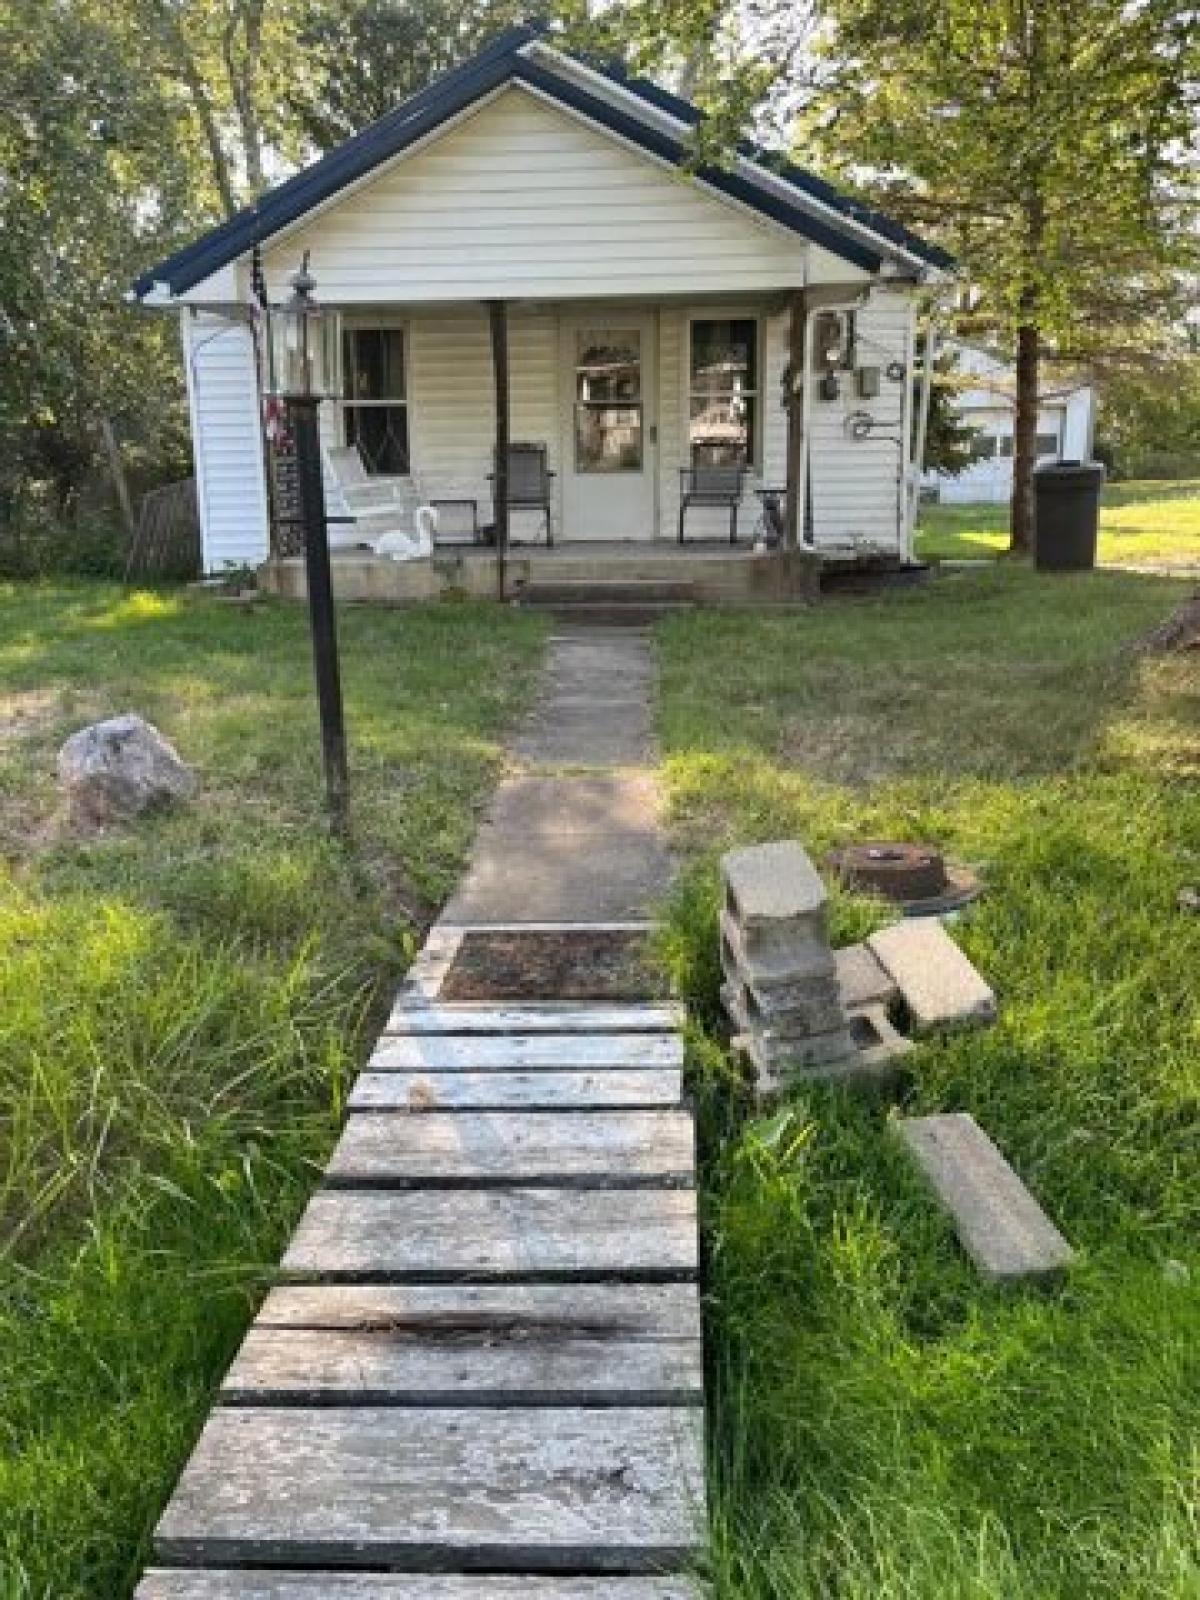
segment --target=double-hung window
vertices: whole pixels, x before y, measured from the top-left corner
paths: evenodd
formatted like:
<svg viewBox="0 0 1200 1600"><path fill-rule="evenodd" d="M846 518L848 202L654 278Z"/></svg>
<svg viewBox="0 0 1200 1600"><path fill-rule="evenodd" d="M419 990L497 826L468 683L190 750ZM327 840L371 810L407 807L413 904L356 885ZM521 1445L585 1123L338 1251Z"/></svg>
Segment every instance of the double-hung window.
<svg viewBox="0 0 1200 1600"><path fill-rule="evenodd" d="M758 365L758 321L752 318L723 319L699 318L691 322L689 362L689 442L693 466L718 465L753 467L758 451L759 386Z"/></svg>
<svg viewBox="0 0 1200 1600"><path fill-rule="evenodd" d="M410 469L410 457L404 331L398 327L354 327L344 330L343 367L343 413L346 445L357 445L368 474L406 475Z"/></svg>

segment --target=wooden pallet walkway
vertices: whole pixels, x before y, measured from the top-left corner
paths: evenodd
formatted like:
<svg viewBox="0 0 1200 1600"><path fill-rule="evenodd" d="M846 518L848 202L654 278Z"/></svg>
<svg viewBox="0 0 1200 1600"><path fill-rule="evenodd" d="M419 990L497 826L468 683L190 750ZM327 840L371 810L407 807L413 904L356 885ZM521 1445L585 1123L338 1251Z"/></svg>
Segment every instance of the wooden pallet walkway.
<svg viewBox="0 0 1200 1600"><path fill-rule="evenodd" d="M155 1534L158 1566L144 1576L135 1600L686 1600L698 1591L688 1574L704 1543L702 1384L692 1119L681 1103L682 1046L670 1005L443 1005L407 985L352 1096L345 1130L283 1260L284 1282L266 1297Z"/></svg>

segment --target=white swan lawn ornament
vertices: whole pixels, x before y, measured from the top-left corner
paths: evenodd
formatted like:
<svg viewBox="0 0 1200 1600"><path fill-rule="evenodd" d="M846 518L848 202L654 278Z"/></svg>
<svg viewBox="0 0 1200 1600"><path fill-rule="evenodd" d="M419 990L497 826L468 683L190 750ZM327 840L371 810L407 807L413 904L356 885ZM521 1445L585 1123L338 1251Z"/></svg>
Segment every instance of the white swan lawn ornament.
<svg viewBox="0 0 1200 1600"><path fill-rule="evenodd" d="M422 504L414 512L414 530L397 529L386 532L374 541L372 548L377 555L400 561L423 559L432 557L434 540L438 526L438 512L432 505Z"/></svg>

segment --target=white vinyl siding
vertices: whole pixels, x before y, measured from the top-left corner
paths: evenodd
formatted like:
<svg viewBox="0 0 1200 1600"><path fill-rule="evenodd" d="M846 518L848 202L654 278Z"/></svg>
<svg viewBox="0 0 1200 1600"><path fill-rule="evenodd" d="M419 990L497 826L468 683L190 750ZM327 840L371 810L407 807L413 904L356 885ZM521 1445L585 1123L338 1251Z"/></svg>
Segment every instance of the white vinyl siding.
<svg viewBox="0 0 1200 1600"><path fill-rule="evenodd" d="M866 274L807 245L805 241L721 198L519 87L510 87L418 151L404 157L277 240L264 257L271 294L278 295L305 250L310 250L321 297L331 303L455 301L502 296L580 298L622 294L742 291L802 284L808 276L861 282Z"/></svg>
<svg viewBox="0 0 1200 1600"><path fill-rule="evenodd" d="M214 315L184 313L182 324L184 358L191 420L204 572L217 573L232 566L257 566L268 554L268 523L257 378L252 331L245 322L225 320Z"/></svg>
<svg viewBox="0 0 1200 1600"><path fill-rule="evenodd" d="M856 309L855 367L877 367L880 372L879 394L870 398L859 397L854 371L838 371L841 394L835 402L820 399L816 376L810 379L809 430L809 469L813 543L818 550L895 552L901 548L901 485L907 461L906 437L912 362L910 297L897 293L873 293L866 305ZM853 438L848 422L852 412L867 412L874 424L866 438ZM906 375L901 379L889 379L885 370L891 361L902 362Z"/></svg>
<svg viewBox="0 0 1200 1600"><path fill-rule="evenodd" d="M492 520L491 481L495 432L493 372L487 316L480 307L415 313L407 319L410 446L414 487L421 498L475 498L481 523ZM558 357L557 318L553 312L517 313L509 315L509 341L511 432L513 440L547 444L551 470L557 470L559 437L557 370ZM532 535L540 518L513 513L513 537Z"/></svg>

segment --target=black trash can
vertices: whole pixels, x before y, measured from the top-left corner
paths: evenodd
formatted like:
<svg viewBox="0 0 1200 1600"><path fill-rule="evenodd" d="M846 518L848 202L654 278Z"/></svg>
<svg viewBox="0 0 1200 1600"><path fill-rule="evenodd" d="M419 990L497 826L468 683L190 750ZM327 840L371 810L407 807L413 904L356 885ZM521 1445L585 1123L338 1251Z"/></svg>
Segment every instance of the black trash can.
<svg viewBox="0 0 1200 1600"><path fill-rule="evenodd" d="M1035 469L1036 527L1035 566L1040 570L1057 571L1088 570L1095 567L1100 497L1106 474L1102 463L1064 461L1044 464Z"/></svg>

